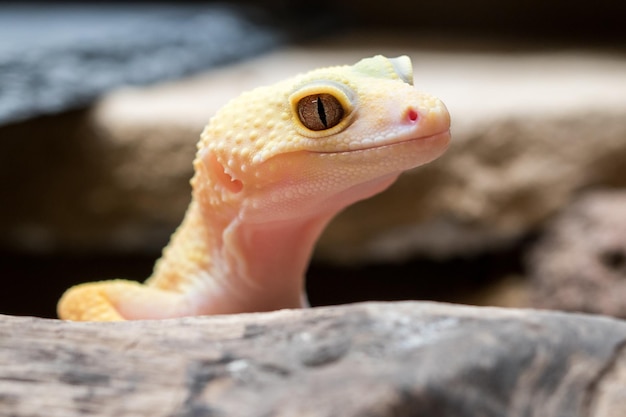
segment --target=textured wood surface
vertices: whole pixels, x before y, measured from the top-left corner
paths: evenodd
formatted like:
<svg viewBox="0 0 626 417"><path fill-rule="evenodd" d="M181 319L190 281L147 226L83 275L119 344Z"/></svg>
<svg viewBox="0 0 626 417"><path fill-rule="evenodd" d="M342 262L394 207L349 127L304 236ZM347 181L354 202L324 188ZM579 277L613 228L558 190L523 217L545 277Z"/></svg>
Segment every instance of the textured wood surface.
<svg viewBox="0 0 626 417"><path fill-rule="evenodd" d="M357 304L340 307L233 316L122 323L74 323L23 317L0 316L0 416L152 416L458 416L623 417L626 380L626 323L601 317L530 311L466 307L429 303L410 302Z"/></svg>

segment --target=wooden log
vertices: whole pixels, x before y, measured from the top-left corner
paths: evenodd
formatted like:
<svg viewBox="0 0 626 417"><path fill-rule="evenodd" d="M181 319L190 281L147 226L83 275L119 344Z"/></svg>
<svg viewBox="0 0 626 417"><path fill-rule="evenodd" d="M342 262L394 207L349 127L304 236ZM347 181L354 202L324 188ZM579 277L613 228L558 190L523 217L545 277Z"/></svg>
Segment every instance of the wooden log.
<svg viewBox="0 0 626 417"><path fill-rule="evenodd" d="M288 310L269 313L116 323L77 323L25 317L0 316L0 416L30 417L125 416L330 416L463 416L623 417L626 409L626 322L608 318L551 312L470 307L423 302L369 303L302 310Z"/></svg>

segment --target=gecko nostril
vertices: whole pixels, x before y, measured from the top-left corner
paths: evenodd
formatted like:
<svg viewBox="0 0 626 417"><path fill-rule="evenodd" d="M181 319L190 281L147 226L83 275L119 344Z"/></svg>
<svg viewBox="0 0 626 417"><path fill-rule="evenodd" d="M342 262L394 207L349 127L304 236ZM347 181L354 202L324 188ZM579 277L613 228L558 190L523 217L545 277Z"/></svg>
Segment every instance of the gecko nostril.
<svg viewBox="0 0 626 417"><path fill-rule="evenodd" d="M416 122L418 118L418 113L415 109L411 108L410 107L407 111L406 116L410 122Z"/></svg>

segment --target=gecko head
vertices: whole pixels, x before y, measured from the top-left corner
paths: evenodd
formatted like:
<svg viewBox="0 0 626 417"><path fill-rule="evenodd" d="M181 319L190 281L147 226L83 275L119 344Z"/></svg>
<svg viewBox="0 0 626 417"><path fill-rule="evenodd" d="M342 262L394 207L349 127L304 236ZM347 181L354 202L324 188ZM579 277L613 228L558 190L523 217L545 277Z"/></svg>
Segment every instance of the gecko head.
<svg viewBox="0 0 626 417"><path fill-rule="evenodd" d="M441 155L448 146L450 119L447 109L439 99L417 90L413 85L411 61L405 56L389 59L381 55L359 61L354 65L318 69L268 87L262 87L243 94L217 113L204 131L195 164L194 192L206 204L230 208L229 212L246 221L255 222L279 221L337 212L349 204L377 193L389 186L402 172L431 161Z"/></svg>

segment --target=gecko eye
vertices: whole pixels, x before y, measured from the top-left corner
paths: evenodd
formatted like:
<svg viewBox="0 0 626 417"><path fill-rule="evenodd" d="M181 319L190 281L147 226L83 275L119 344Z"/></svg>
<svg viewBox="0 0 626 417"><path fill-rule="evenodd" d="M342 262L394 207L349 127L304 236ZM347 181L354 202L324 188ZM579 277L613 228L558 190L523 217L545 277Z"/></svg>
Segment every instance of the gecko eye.
<svg viewBox="0 0 626 417"><path fill-rule="evenodd" d="M337 125L343 118L345 111L339 100L332 95L324 93L306 96L299 101L297 105L298 116L303 125L309 129L315 131L329 129Z"/></svg>

